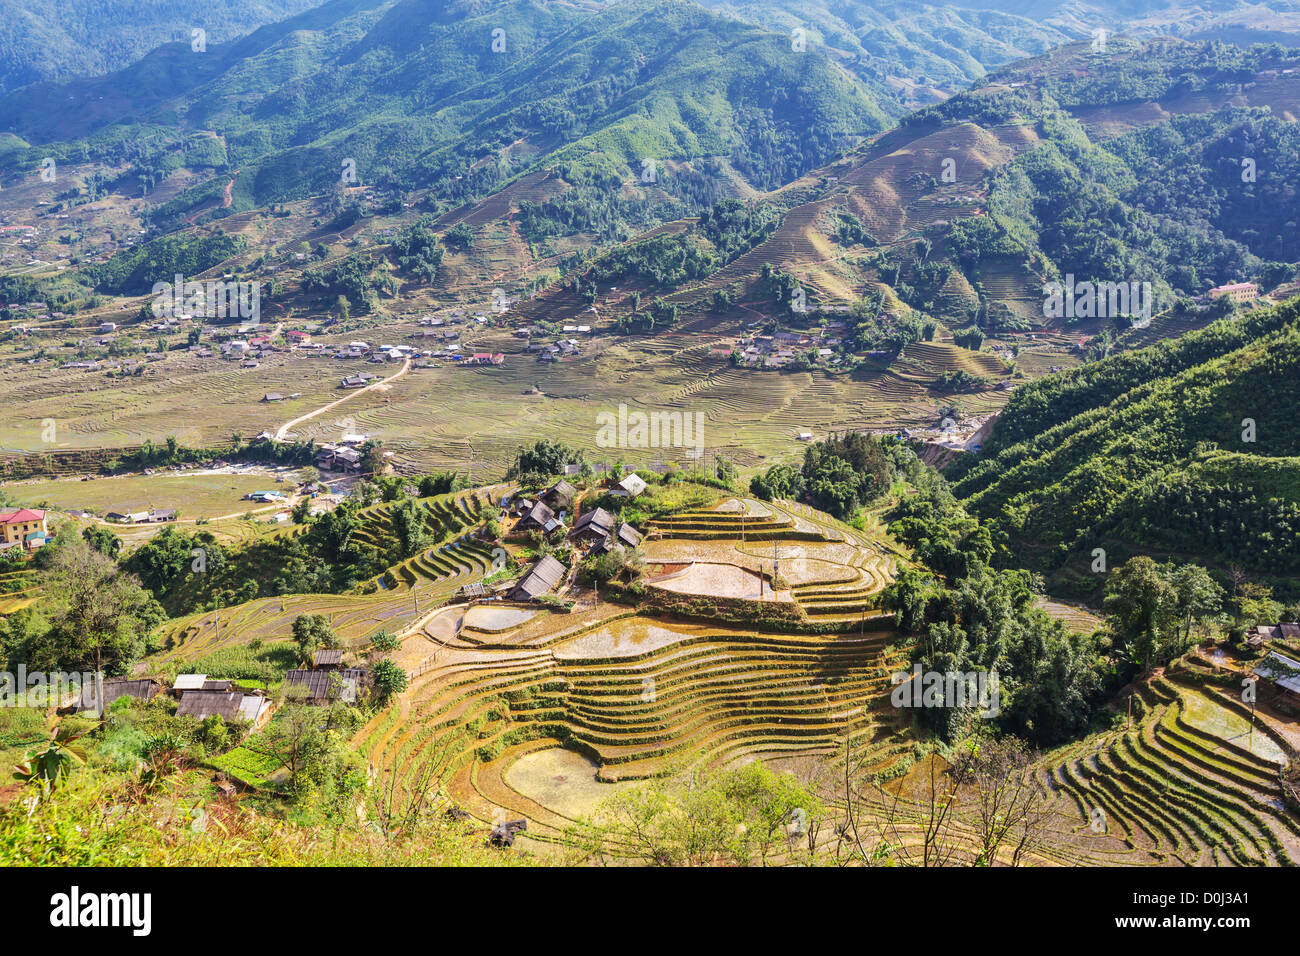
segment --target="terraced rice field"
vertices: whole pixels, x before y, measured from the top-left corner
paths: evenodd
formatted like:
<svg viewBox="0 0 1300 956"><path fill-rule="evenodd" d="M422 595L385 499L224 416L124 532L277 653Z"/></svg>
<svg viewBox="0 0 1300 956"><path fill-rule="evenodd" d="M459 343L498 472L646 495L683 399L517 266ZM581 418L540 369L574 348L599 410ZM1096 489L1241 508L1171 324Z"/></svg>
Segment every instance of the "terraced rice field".
<svg viewBox="0 0 1300 956"><path fill-rule="evenodd" d="M1134 694L1132 726L1096 736L1044 756L1038 778L1051 794L1062 820L1075 819L1076 826L1054 830L1055 846L1045 855L1060 862L1132 865L1228 865L1295 864L1300 857L1300 819L1283 806L1276 773L1285 742L1261 722L1255 729L1256 745L1247 748L1248 712L1240 705L1204 688L1186 675L1156 677Z"/></svg>
<svg viewBox="0 0 1300 956"><path fill-rule="evenodd" d="M840 778L845 740L870 773L905 771L882 791L864 786L864 809L881 821L890 815L899 841L914 850L922 839L928 760L911 764L916 737L911 721L889 702L890 674L906 667L906 649L886 620L855 615L893 571L892 548L806 507L741 499L655 522L646 540L648 561L680 567L692 557L759 563L775 546L796 598L812 620L843 621L844 631L825 635L757 632L706 622L666 619L608 606L569 616L545 612L480 620L476 627L454 606L403 648L416 675L408 692L358 734L357 742L374 767L408 785L431 767L448 798L483 822L525 816L533 842L564 842L566 828L599 812L601 798L638 778L699 764L732 764L763 757L778 767L818 765L820 780ZM1300 861L1300 819L1282 806L1277 763L1289 752L1285 740L1261 721L1250 731L1248 710L1202 686L1196 665L1181 665L1176 674L1155 676L1133 694L1131 722L1041 755L1027 780L1047 801L1043 840L1027 861L1039 865L1276 865ZM952 841L959 861L973 856L976 804L971 793L959 793ZM843 803L833 786L822 795L832 808Z"/></svg>
<svg viewBox="0 0 1300 956"><path fill-rule="evenodd" d="M292 595L259 599L243 605L195 614L169 622L158 634L166 648L160 659L190 661L224 647L259 639L267 642L291 639L293 619L302 614L323 614L348 645L360 645L380 629L399 634L434 608L450 599L463 585L480 581L493 570L493 548L468 535L505 486L493 486L419 500L426 513L426 526L436 543L374 579L373 593ZM378 504L361 512L363 523L354 536L361 545L374 547L387 538L391 505Z"/></svg>
<svg viewBox="0 0 1300 956"><path fill-rule="evenodd" d="M504 812L529 816L531 836L554 839L572 820L568 810L588 802L596 773L604 782L649 776L679 763L714 763L770 754L831 753L844 734L889 738L899 731L886 691L892 666L902 660L889 617L863 613L892 573L893 559L864 535L804 506L734 499L714 511L688 512L651 525L645 548L648 562L690 562L706 555L735 569L755 568L774 545L782 555L810 621L827 624L831 634L756 633L731 626L654 617L609 604L574 616L544 612L485 618L480 607L463 612L453 607L425 623L422 646L408 639L402 654L416 676L405 695L358 734L358 742L372 764L410 783L431 760L440 769L449 796L485 822ZM539 755L561 743L593 763L573 799L554 789L554 778L514 769L516 762L579 764L572 759ZM506 779L546 783L536 794L515 789Z"/></svg>
<svg viewBox="0 0 1300 956"><path fill-rule="evenodd" d="M43 593L41 589L36 583L37 572L27 568L0 572L0 617L16 612L35 603Z"/></svg>
<svg viewBox="0 0 1300 956"><path fill-rule="evenodd" d="M896 567L894 554L880 539L858 531L807 506L791 502L758 502L748 498L725 503L720 510L684 513L652 523L650 538L643 547L647 561L685 569L694 563L733 565L755 575L765 575L770 599L773 565L779 565L780 578L790 586L788 594L811 623L848 625L878 616L875 597L893 578ZM672 590L702 594L723 593L706 587L691 591L689 586L673 582Z"/></svg>

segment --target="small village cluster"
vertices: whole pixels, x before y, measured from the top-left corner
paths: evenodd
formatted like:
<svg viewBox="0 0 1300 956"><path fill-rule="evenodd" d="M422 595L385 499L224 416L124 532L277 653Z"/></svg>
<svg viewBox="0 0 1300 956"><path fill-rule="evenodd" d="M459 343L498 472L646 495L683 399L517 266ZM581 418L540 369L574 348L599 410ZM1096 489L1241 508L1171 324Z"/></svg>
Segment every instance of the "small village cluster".
<svg viewBox="0 0 1300 956"><path fill-rule="evenodd" d="M836 352L844 346L848 330L846 322L837 320L820 327L805 331L776 331L771 334L752 334L738 339L729 351L736 356L738 363L745 366L773 369L782 368L815 351L817 364L833 366L843 363L843 357Z"/></svg>
<svg viewBox="0 0 1300 956"><path fill-rule="evenodd" d="M272 717L278 702L261 689L244 690L233 680L211 680L204 674L179 674L166 691L178 701L176 716L205 720L217 716L227 723L240 723L253 730L259 729ZM288 670L283 686L285 700L316 706L327 706L336 702L359 703L371 689L371 674L367 668L345 666L343 649L319 649L313 655L310 667ZM109 678L82 687L80 698L72 707L78 713L104 714L119 698L130 697L143 701L150 701L164 691L164 682L156 678L124 678Z"/></svg>
<svg viewBox="0 0 1300 956"><path fill-rule="evenodd" d="M549 537L563 536L570 544L583 549L587 555L602 554L617 548L634 549L642 543L643 535L628 522L619 520L601 507L586 510L569 529L564 520L572 511L578 495L577 488L566 480L561 480L543 490L534 498L523 495L504 498L501 503L502 518L514 521L509 533L513 535L536 533ZM544 556L508 590L507 597L519 601L535 601L554 591L568 576L569 568L549 554ZM646 492L646 482L634 473L630 473L613 484L608 493L611 497L633 499Z"/></svg>

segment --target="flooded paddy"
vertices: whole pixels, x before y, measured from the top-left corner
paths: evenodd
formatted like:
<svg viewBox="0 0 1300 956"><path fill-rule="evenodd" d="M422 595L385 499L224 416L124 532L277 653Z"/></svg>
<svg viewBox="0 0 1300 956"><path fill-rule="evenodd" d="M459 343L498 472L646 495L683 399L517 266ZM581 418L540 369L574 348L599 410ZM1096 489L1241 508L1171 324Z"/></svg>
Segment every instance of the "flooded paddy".
<svg viewBox="0 0 1300 956"><path fill-rule="evenodd" d="M637 616L613 621L607 625L557 644L554 649L556 660L574 660L631 657L655 651L688 638L716 633L718 628L675 622L663 622L655 619Z"/></svg>
<svg viewBox="0 0 1300 956"><path fill-rule="evenodd" d="M1271 761L1284 762L1287 758L1281 749L1258 724L1251 735L1249 719L1218 704L1201 694L1189 693L1184 696L1184 718L1190 725L1250 750L1255 755Z"/></svg>
<svg viewBox="0 0 1300 956"><path fill-rule="evenodd" d="M434 640L444 643L453 639L459 630L465 609L463 605L454 605L441 610L426 622L423 628L424 633Z"/></svg>
<svg viewBox="0 0 1300 956"><path fill-rule="evenodd" d="M503 631L519 626L535 617L539 612L533 609L510 607L495 607L488 605L475 605L465 613L464 626L486 631Z"/></svg>
<svg viewBox="0 0 1300 956"><path fill-rule="evenodd" d="M779 591L774 593L769 582L755 572L735 565L698 562L671 574L649 581L653 586L661 589L684 594L767 601L788 602L792 600L789 591Z"/></svg>
<svg viewBox="0 0 1300 956"><path fill-rule="evenodd" d="M713 510L718 513L733 514L744 513L748 516L759 518L769 517L772 513L770 509L760 502L752 499L741 500L732 498L720 504Z"/></svg>

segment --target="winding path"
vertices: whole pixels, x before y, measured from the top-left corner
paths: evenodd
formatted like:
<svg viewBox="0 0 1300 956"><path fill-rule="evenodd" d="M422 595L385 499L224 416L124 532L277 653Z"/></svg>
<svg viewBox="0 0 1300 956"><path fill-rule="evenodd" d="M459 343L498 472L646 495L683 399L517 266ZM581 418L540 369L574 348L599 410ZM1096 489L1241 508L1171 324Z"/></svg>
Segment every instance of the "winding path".
<svg viewBox="0 0 1300 956"><path fill-rule="evenodd" d="M287 433L295 426L311 419L367 392L389 384L404 376L409 370L412 362L408 357L404 361L401 369L393 375L359 389L350 392L346 395L313 411L292 420L280 426L274 436L276 441L284 441Z"/></svg>

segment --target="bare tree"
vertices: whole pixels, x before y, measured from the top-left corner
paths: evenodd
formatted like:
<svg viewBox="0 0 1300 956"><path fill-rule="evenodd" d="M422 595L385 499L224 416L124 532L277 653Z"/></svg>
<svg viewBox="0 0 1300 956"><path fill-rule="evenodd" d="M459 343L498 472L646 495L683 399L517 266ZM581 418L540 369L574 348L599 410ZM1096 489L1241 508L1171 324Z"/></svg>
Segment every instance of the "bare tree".
<svg viewBox="0 0 1300 956"><path fill-rule="evenodd" d="M961 754L957 763L966 766L974 798L974 823L979 845L976 865L993 866L1001 860L1011 866L1019 866L1045 842L1050 811L1046 792L1033 771L1035 754L1019 739L1012 736L979 740Z"/></svg>

